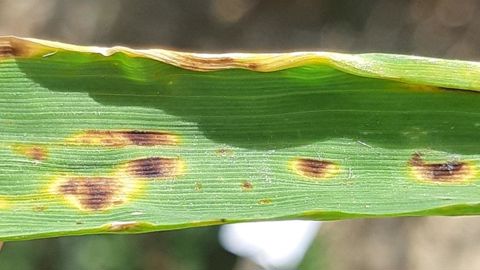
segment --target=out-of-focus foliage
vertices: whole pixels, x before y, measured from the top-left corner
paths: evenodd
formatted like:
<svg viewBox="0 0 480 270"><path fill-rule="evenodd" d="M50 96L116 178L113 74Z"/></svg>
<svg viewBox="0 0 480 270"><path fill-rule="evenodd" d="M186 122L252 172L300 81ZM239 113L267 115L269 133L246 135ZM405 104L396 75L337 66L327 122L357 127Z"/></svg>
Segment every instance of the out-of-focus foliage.
<svg viewBox="0 0 480 270"><path fill-rule="evenodd" d="M137 1L123 0L85 1L63 0L2 0L0 4L0 35L29 36L80 44L90 44L168 47L185 50L206 51L242 51L297 50L327 50L353 52L366 52L370 51L413 54L429 56L475 60L480 59L480 16L476 16L480 7L480 2L473 0L445 0L431 1L419 0L389 1L377 0L367 1L345 0L295 0L289 1L267 0L208 0L202 1L180 0L161 1L153 0Z"/></svg>
<svg viewBox="0 0 480 270"><path fill-rule="evenodd" d="M0 254L0 269L36 270L41 269L57 270L68 269L82 270L95 269L109 270L126 269L142 269L146 270L169 269L216 270L231 269L235 261L235 257L222 249L215 237L218 229L212 228L200 228L193 230L185 230L173 232L154 233L139 235L93 236L69 237L46 240L39 240L11 243Z"/></svg>

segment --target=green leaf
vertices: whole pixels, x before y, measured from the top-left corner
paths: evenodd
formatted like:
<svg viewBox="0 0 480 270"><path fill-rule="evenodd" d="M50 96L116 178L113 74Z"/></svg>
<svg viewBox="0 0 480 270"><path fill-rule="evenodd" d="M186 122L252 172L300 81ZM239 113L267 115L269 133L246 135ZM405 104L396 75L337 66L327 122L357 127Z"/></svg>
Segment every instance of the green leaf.
<svg viewBox="0 0 480 270"><path fill-rule="evenodd" d="M308 219L329 220L350 218L425 215L467 215L480 213L479 163L480 145L476 138L480 131L480 63L385 54L364 54L356 55L314 52L275 54L234 54L212 55L184 53L162 50L136 50L120 47L109 48L83 47L39 40L2 37L0 43L0 239L5 241L93 233L133 233L256 220L283 219Z"/></svg>

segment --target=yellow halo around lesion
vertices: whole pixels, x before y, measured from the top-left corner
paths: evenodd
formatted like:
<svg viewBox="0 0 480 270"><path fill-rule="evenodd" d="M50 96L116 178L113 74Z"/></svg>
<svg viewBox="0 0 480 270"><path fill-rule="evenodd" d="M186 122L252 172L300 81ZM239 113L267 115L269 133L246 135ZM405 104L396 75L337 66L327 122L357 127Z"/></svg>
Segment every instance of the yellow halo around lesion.
<svg viewBox="0 0 480 270"><path fill-rule="evenodd" d="M142 189L145 184L121 172L116 172L110 175L100 176L64 175L56 177L48 189L49 193L54 197L61 198L70 205L82 211L105 211L125 204L132 200ZM98 195L94 189L100 189ZM101 194L109 194L104 196Z"/></svg>
<svg viewBox="0 0 480 270"><path fill-rule="evenodd" d="M292 159L289 163L289 168L297 174L313 180L320 180L333 178L339 174L341 170L339 165L335 162L328 160L318 159L305 157Z"/></svg>
<svg viewBox="0 0 480 270"><path fill-rule="evenodd" d="M422 155L417 153L412 156L408 163L409 173L411 177L418 181L431 183L462 184L468 183L478 178L478 171L473 161L469 160L455 160L451 161L429 162L424 160Z"/></svg>

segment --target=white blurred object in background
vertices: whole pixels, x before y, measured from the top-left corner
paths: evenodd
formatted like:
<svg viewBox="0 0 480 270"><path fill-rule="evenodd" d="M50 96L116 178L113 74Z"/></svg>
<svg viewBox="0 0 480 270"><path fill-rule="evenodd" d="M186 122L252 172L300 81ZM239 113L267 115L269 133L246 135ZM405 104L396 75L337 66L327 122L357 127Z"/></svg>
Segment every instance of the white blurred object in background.
<svg viewBox="0 0 480 270"><path fill-rule="evenodd" d="M222 226L219 237L222 245L229 251L239 256L246 257L266 269L295 269L301 261L316 235L321 223L314 221L295 221L279 221L263 222L241 223Z"/></svg>

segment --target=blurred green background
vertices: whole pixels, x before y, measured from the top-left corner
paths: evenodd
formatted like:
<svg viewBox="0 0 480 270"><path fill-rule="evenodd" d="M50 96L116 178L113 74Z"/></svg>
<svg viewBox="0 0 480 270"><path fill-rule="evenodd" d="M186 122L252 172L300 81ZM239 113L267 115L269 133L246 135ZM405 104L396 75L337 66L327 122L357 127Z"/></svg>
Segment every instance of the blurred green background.
<svg viewBox="0 0 480 270"><path fill-rule="evenodd" d="M480 1L470 0L372 0L368 1L314 0L146 0L139 1L122 0L0 0L0 35L12 35L34 37L87 45L124 45L134 47L159 47L202 52L249 52L315 50L347 52L387 52L472 60L480 60ZM462 218L431 217L427 218L402 218L375 220L351 220L325 223L300 268L308 269L480 269L480 244L480 219L476 217ZM0 253L0 269L238 269L258 269L258 267L223 250L217 239L218 227L193 229L135 235L120 235L76 237L7 243Z"/></svg>

